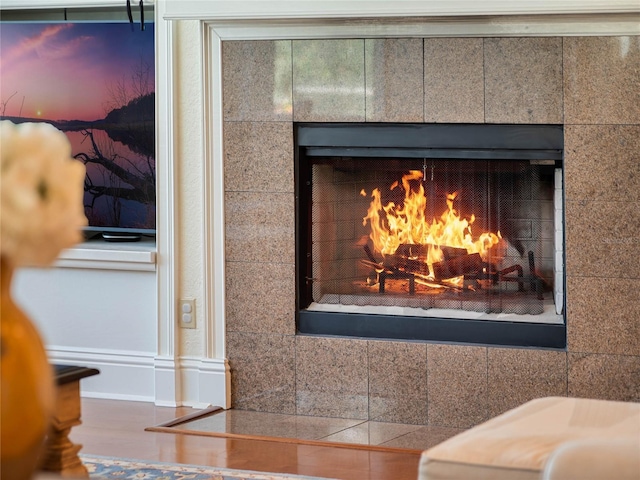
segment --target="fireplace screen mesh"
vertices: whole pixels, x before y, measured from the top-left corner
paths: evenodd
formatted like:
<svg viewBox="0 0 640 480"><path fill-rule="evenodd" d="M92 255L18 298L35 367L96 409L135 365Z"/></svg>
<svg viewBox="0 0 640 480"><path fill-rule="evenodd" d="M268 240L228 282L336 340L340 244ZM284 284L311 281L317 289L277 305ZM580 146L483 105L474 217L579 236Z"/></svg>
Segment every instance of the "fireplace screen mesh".
<svg viewBox="0 0 640 480"><path fill-rule="evenodd" d="M438 311L440 315L465 318L465 313L478 312L498 314L539 315L553 302L555 241L558 237L554 197L558 176L553 162L534 160L478 160L403 158L371 158L338 156L310 158L309 240L306 255L310 271L306 272L310 308L422 316L425 310Z"/></svg>

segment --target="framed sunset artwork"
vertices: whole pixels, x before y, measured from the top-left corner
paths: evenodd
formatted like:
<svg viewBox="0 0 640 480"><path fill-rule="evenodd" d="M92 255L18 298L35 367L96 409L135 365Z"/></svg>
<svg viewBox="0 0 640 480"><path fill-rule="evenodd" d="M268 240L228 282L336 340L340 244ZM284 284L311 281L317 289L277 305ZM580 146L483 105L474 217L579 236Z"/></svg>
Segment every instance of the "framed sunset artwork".
<svg viewBox="0 0 640 480"><path fill-rule="evenodd" d="M124 22L0 22L0 118L15 122L48 122L64 132L70 140L73 156L86 165L84 204L89 223L88 233L113 232L129 232L153 235L156 227L155 76L154 26L148 22L143 30Z"/></svg>

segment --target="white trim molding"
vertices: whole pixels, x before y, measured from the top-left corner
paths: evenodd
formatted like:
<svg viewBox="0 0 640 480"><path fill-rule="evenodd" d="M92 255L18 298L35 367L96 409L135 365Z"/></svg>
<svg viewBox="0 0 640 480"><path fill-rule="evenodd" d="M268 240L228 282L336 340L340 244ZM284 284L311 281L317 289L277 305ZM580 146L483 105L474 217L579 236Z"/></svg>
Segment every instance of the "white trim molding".
<svg viewBox="0 0 640 480"><path fill-rule="evenodd" d="M155 398L154 377L154 357L152 352L136 352L107 349L96 349L53 346L48 346L47 351L50 362L55 364L74 365L98 369L101 374L85 378L80 383L81 395L85 397L148 402L153 402Z"/></svg>
<svg viewBox="0 0 640 480"><path fill-rule="evenodd" d="M160 3L156 9L156 93L156 141L157 237L157 306L158 312L157 335L157 354L155 362L156 374L155 381L156 389L155 404L171 406L179 405L181 401L181 389L177 358L179 337L176 310L178 281L176 233L176 170L174 144L174 105L175 101L173 76L174 72L173 51L174 47L173 32L174 26L172 22L157 21L163 10L164 4Z"/></svg>
<svg viewBox="0 0 640 480"><path fill-rule="evenodd" d="M207 359L192 357L182 357L178 359L155 356L150 352L140 352L103 349L78 348L59 346L48 346L47 351L50 362L56 364L81 366L98 369L101 374L81 380L81 397L148 402L152 402L159 406L174 407L183 405L198 408L205 408L212 405L230 409L230 379L228 362L223 359ZM177 391L173 380L174 376L180 376L181 391Z"/></svg>
<svg viewBox="0 0 640 480"><path fill-rule="evenodd" d="M99 243L85 242L73 248L62 251L53 266L61 268L77 268L107 270L140 271L156 271L156 249L154 241L142 241L133 243Z"/></svg>
<svg viewBox="0 0 640 480"><path fill-rule="evenodd" d="M206 353L209 358L224 358L225 354L224 334L226 313L225 308L225 233L224 198L224 168L222 94L222 44L220 36L213 29L203 28L202 35L204 47L202 54L203 104L204 148L203 185L204 197L203 220L204 230L203 235L205 251L205 273L204 286L205 296L203 303L208 321L208 327L206 337Z"/></svg>
<svg viewBox="0 0 640 480"><path fill-rule="evenodd" d="M163 99L158 104L158 168L158 209L159 215L157 232L158 254L158 355L156 362L156 405L230 406L230 379L229 368L224 357L225 296L224 281L224 186L211 190L211 178L222 178L222 143L211 144L208 140L222 134L222 116L221 97L204 100L202 109L204 163L201 168L204 173L199 195L203 206L203 245L201 253L204 261L202 268L203 295L201 301L204 314L204 358L196 359L192 357L178 358L180 337L176 315L176 304L179 292L177 259L179 254L177 224L177 211L176 152L174 142L176 114L174 107L176 100L174 81L175 69L175 47L172 22L161 21L165 2L159 2L156 7L157 61L157 99ZM205 60L200 76L205 83L214 78L215 88L208 89L202 86L203 96L209 91L221 91L221 70L210 76ZM210 49L203 28L201 34L201 55L203 59L210 58ZM221 46L218 42L215 58L219 57Z"/></svg>
<svg viewBox="0 0 640 480"><path fill-rule="evenodd" d="M167 2L164 19L233 20L262 19L288 19L313 18L317 19L350 18L474 16L587 14L624 13L640 12L640 6L636 0L452 0L444 2L436 0L257 0L159 0L159 3Z"/></svg>
<svg viewBox="0 0 640 480"><path fill-rule="evenodd" d="M623 36L640 35L640 13L634 14L563 16L503 16L490 18L474 17L461 17L373 20L369 22L351 22L343 20L269 20L255 21L243 20L233 21L223 20L207 21L212 27L212 34L225 41L234 40L285 40L318 39L376 38L477 37L552 36Z"/></svg>
<svg viewBox="0 0 640 480"><path fill-rule="evenodd" d="M223 359L213 359L190 357L181 357L182 390L183 398L182 405L197 408L206 408L210 406L218 406L226 409L231 407L229 366L227 361Z"/></svg>
<svg viewBox="0 0 640 480"><path fill-rule="evenodd" d="M125 7L126 3L124 0L37 0L2 0L1 9L53 9L57 8L61 9L66 8L97 8L120 7ZM155 3L155 0L143 0L146 4L151 5Z"/></svg>
<svg viewBox="0 0 640 480"><path fill-rule="evenodd" d="M182 405L182 397L179 366L178 360L172 356L159 356L154 357L154 402L156 406L176 407Z"/></svg>

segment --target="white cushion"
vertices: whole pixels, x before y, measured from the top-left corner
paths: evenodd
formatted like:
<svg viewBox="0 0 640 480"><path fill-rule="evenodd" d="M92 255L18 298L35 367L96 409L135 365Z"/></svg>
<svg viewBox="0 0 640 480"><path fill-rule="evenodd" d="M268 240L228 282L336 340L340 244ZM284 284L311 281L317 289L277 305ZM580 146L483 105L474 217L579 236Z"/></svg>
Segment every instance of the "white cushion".
<svg viewBox="0 0 640 480"><path fill-rule="evenodd" d="M535 480L540 478L548 458L556 449L567 442L589 439L598 439L605 443L638 437L640 433L640 403L557 397L547 397L531 401L453 437L422 453L418 476L422 480L486 479L501 480Z"/></svg>
<svg viewBox="0 0 640 480"><path fill-rule="evenodd" d="M640 431L636 436L617 440L605 440L595 439L571 441L562 445L552 452L545 466L542 478L544 480L569 480L573 479L588 480L640 480Z"/></svg>

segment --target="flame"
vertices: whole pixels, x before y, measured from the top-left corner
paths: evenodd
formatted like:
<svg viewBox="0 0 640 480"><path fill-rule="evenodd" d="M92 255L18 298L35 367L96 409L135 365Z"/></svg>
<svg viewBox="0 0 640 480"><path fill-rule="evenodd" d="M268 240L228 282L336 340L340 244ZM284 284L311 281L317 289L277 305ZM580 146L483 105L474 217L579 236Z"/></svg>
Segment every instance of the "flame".
<svg viewBox="0 0 640 480"><path fill-rule="evenodd" d="M475 220L474 214L469 218L462 218L454 208L454 201L460 192L447 194L447 208L440 217L429 220L426 216L427 201L422 181L416 190L411 188L410 182L422 179L422 171L413 170L402 177L401 185L404 190L404 199L400 205L391 202L383 206L381 200L381 193L379 189L374 189L371 195L372 199L366 215L363 219L364 227L369 221L371 228L370 236L375 250L384 256L395 253L400 245L414 245L429 246L424 260L429 266L444 259L441 246L463 248L470 254L478 253L485 262L500 256L497 248L490 253L491 248L502 243L502 238L499 230L497 234L485 232L474 240L471 227ZM391 191L400 186L397 181L390 186ZM363 189L361 195L366 195ZM429 267L432 276L433 270Z"/></svg>

